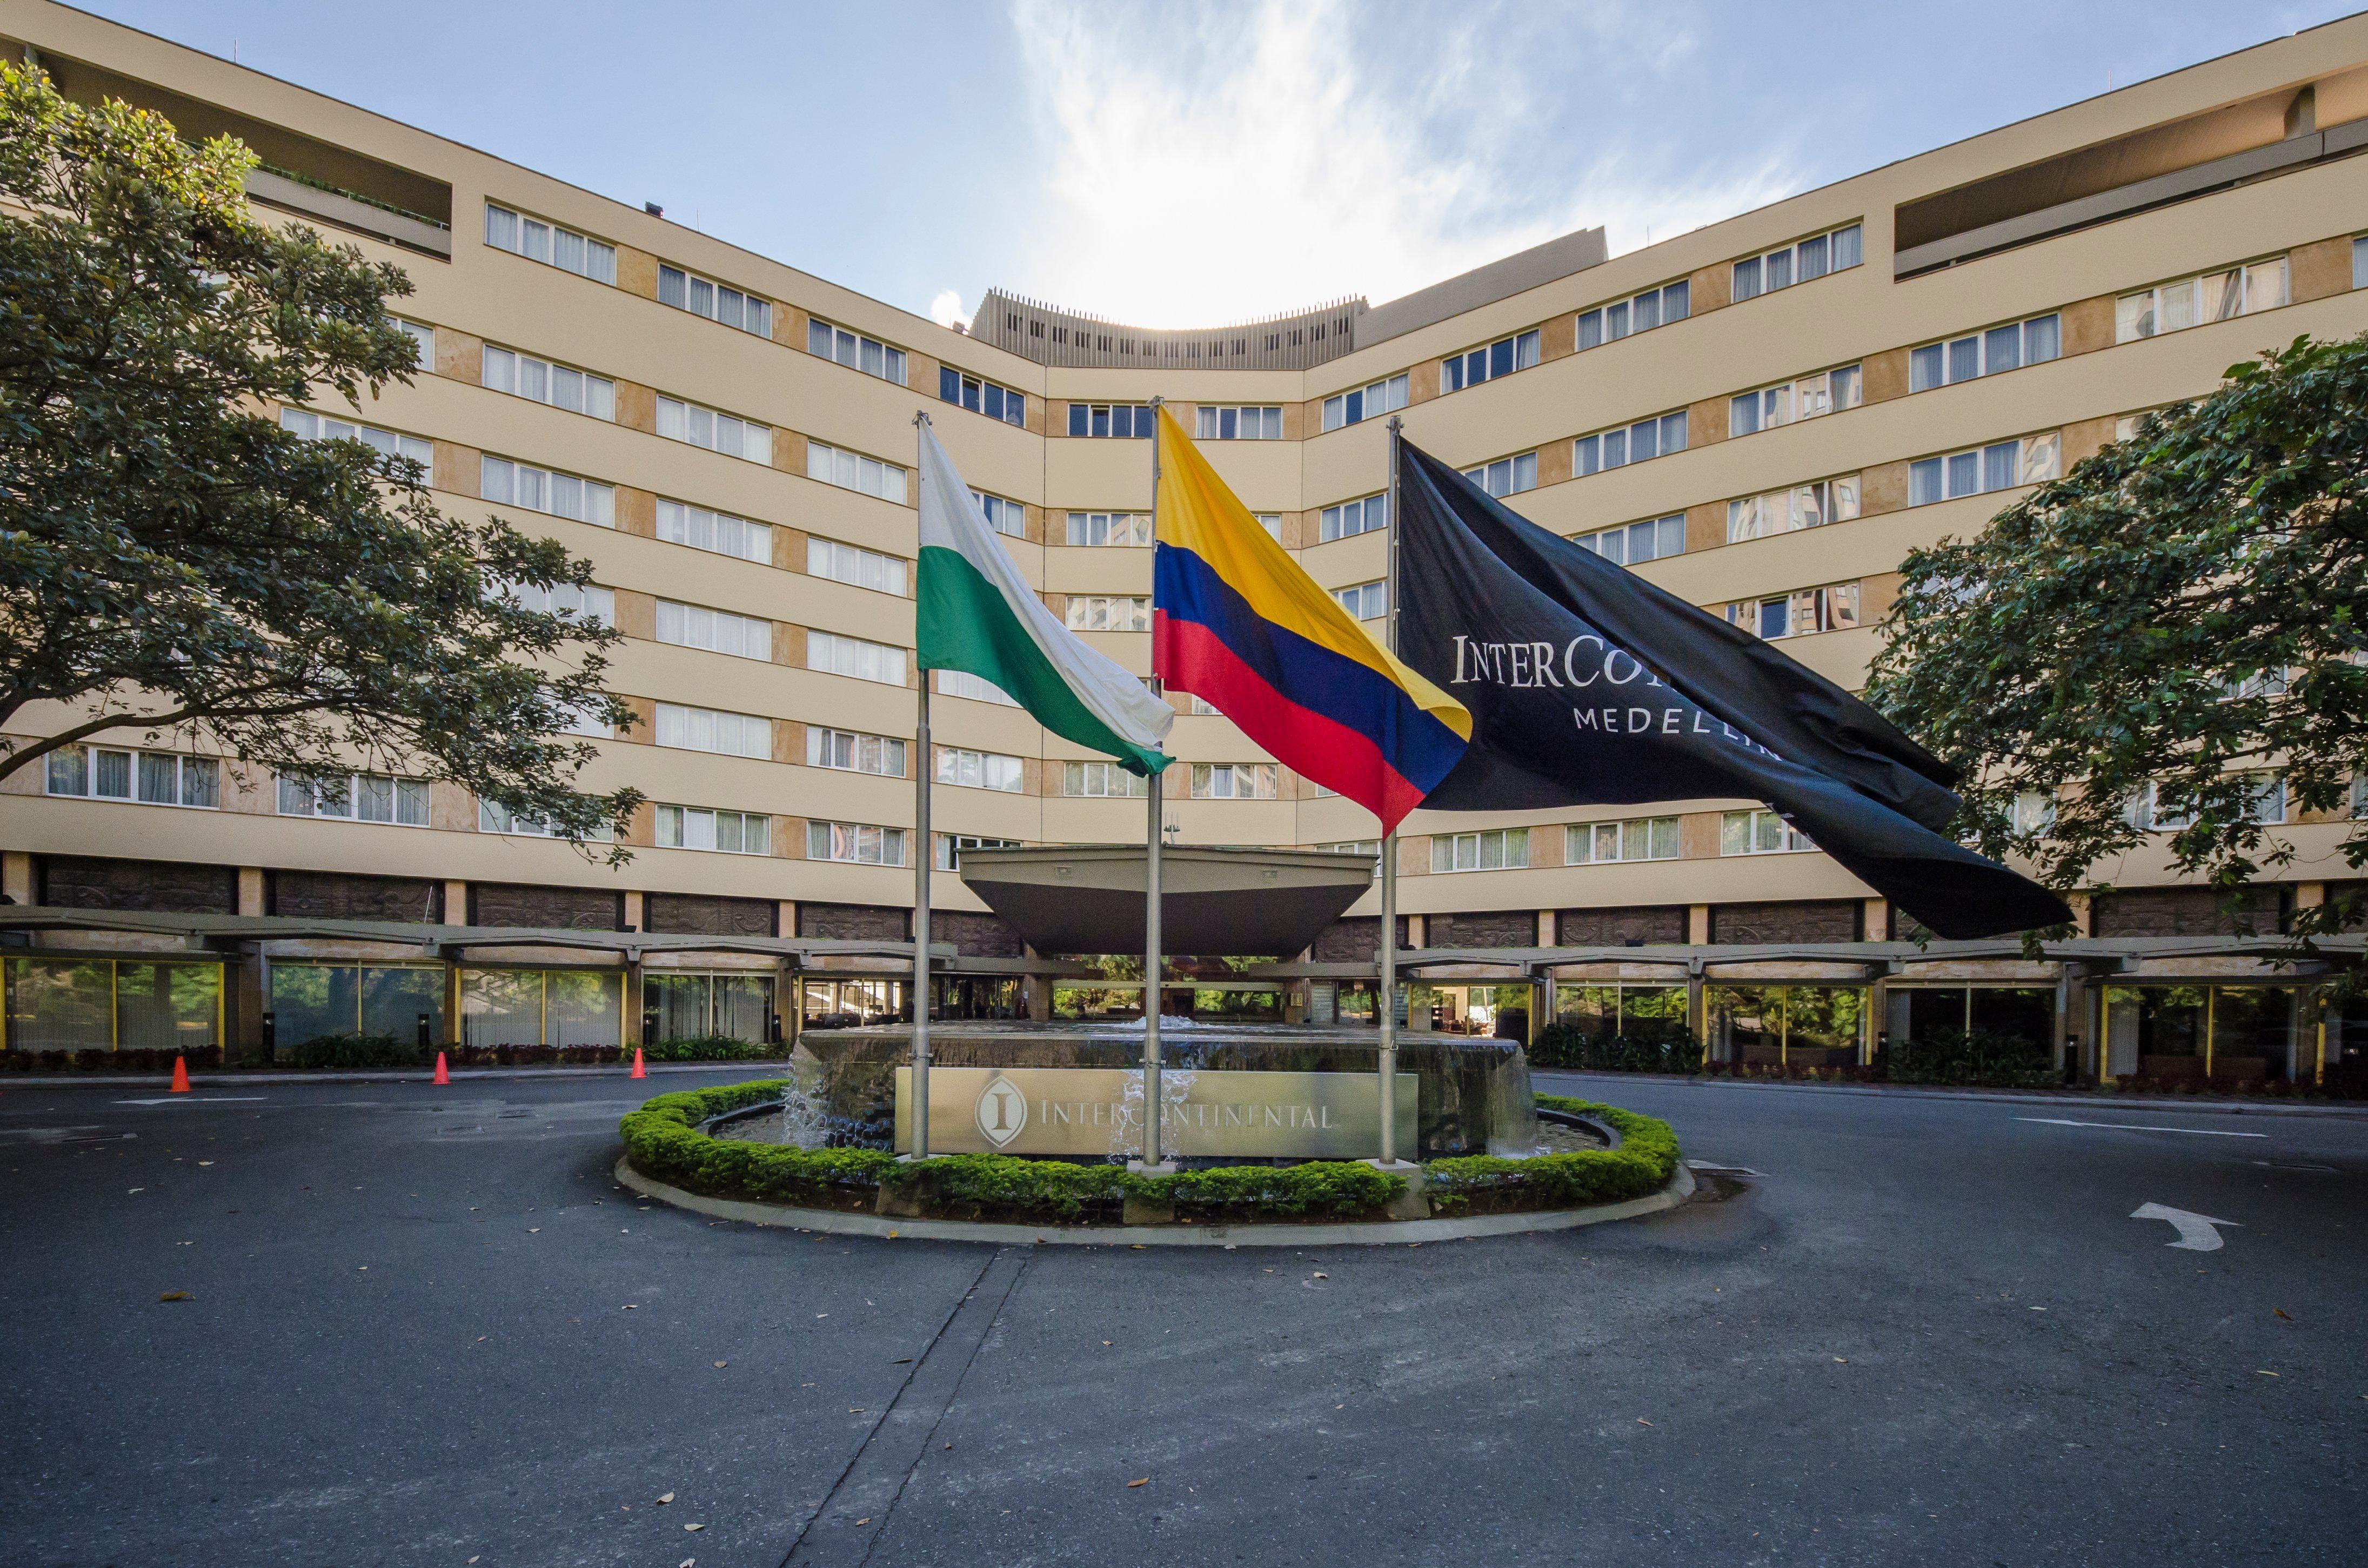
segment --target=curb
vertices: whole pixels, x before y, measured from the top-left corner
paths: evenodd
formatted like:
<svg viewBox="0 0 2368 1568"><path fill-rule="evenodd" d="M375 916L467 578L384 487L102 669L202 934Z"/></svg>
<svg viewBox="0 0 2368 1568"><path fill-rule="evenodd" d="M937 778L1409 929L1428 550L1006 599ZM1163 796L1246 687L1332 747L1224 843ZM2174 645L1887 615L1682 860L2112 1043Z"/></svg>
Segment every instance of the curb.
<svg viewBox="0 0 2368 1568"><path fill-rule="evenodd" d="M620 1155L613 1171L619 1183L642 1196L711 1217L762 1225L868 1237L1012 1244L1223 1247L1407 1244L1557 1231L1635 1218L1681 1206L1692 1196L1696 1186L1690 1165L1680 1160L1669 1182L1658 1192L1621 1203L1583 1209L1430 1220L1318 1224L1183 1225L1064 1227L883 1217L703 1197L650 1179L632 1168L629 1156Z"/></svg>
<svg viewBox="0 0 2368 1568"><path fill-rule="evenodd" d="M1936 1087L1738 1080L1721 1077L1589 1073L1571 1070L1532 1069L1532 1083L1554 1078L1594 1084L1659 1084L1677 1088L1782 1092L1883 1098L2033 1105L2099 1110L2115 1108L2211 1114L2368 1119L2368 1103L2323 1105L2100 1094L2082 1091L2028 1092Z"/></svg>
<svg viewBox="0 0 2368 1568"><path fill-rule="evenodd" d="M192 1087L200 1092L209 1087L346 1083L432 1083L432 1070L327 1071L292 1069L269 1072L192 1073ZM151 1086L170 1082L170 1073L133 1074L99 1074L0 1075L0 1093L13 1086L46 1088ZM450 1068L450 1080L519 1080L547 1078L630 1077L630 1062L595 1066ZM646 1075L744 1071L772 1068L770 1062L645 1062Z"/></svg>

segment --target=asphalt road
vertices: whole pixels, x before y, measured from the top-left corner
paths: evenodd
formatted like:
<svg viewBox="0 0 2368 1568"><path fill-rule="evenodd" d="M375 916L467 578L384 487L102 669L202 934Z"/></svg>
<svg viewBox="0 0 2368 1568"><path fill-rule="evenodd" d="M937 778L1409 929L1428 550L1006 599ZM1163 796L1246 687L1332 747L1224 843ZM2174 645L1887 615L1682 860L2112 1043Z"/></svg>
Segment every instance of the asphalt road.
<svg viewBox="0 0 2368 1568"><path fill-rule="evenodd" d="M623 1077L426 1085L268 1085L153 1106L142 1089L0 1087L0 1554L12 1565L919 1564L1793 1564L2357 1563L2368 1559L2368 1120L1919 1100L1635 1081L1541 1079L1671 1119L1691 1157L1762 1172L1729 1200L1577 1233L1418 1247L1233 1252L972 1247L747 1229L639 1202L613 1186L614 1119L640 1097ZM2221 1251L2177 1250L2171 1224L2127 1217L2147 1202L2232 1221ZM2057 1126L2034 1115L2192 1131Z"/></svg>

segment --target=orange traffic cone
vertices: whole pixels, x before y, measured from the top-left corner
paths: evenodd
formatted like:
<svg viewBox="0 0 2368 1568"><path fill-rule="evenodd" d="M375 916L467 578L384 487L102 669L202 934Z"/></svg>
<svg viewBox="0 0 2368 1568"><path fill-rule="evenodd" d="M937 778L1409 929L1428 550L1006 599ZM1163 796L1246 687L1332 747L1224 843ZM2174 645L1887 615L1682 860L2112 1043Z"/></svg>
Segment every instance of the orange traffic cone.
<svg viewBox="0 0 2368 1568"><path fill-rule="evenodd" d="M446 1053L439 1051L437 1056L433 1079L435 1085L449 1085L450 1081Z"/></svg>
<svg viewBox="0 0 2368 1568"><path fill-rule="evenodd" d="M632 1069L630 1076L633 1079L643 1079L647 1077L642 1048L636 1047Z"/></svg>
<svg viewBox="0 0 2368 1568"><path fill-rule="evenodd" d="M170 1092L176 1094L185 1094L192 1091L184 1057L176 1055Z"/></svg>

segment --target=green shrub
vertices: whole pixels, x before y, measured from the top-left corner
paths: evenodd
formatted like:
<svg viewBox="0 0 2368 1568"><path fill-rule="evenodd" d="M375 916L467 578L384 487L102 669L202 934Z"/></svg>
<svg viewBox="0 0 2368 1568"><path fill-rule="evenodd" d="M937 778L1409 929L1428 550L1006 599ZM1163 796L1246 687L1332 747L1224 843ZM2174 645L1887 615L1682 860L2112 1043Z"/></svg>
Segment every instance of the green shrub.
<svg viewBox="0 0 2368 1568"><path fill-rule="evenodd" d="M432 1060L432 1052L421 1050L417 1043L385 1035L342 1034L318 1037L300 1043L283 1053L282 1060L301 1068L348 1070L421 1067Z"/></svg>
<svg viewBox="0 0 2368 1568"><path fill-rule="evenodd" d="M1559 1019L1542 1029L1527 1050L1532 1067L1596 1071L1698 1073L1703 1063L1703 1045L1689 1026L1675 1024L1661 1031L1606 1034L1590 1031L1575 1023Z"/></svg>
<svg viewBox="0 0 2368 1568"><path fill-rule="evenodd" d="M757 1061L777 1059L785 1053L782 1047L722 1034L664 1040L643 1045L644 1060L658 1062L720 1061Z"/></svg>
<svg viewBox="0 0 2368 1568"><path fill-rule="evenodd" d="M1624 1201L1656 1192L1670 1179L1679 1157L1679 1142L1667 1122L1600 1103L1541 1094L1534 1096L1540 1108L1586 1115L1611 1125L1622 1136L1622 1147L1519 1158L1471 1156L1435 1160L1425 1165L1426 1187L1435 1213L1480 1213L1538 1210Z"/></svg>
<svg viewBox="0 0 2368 1568"><path fill-rule="evenodd" d="M1920 1037L1892 1045L1887 1052L1886 1077L1895 1083L2009 1087L2042 1087L2061 1085L2062 1074L2047 1044L1981 1028L1967 1030L1938 1028Z"/></svg>

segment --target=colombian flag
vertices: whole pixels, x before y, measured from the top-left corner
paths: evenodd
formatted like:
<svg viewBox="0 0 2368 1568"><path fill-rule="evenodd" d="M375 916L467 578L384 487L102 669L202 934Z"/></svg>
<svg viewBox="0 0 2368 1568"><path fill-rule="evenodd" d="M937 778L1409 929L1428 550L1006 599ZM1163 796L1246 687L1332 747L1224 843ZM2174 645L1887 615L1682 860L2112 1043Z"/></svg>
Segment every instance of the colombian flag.
<svg viewBox="0 0 2368 1568"><path fill-rule="evenodd" d="M1281 763L1374 812L1388 834L1460 760L1472 731L1467 709L1389 653L1274 540L1218 477L1164 406L1156 422L1160 476L1153 608L1153 668L1169 690L1193 693L1215 707Z"/></svg>

